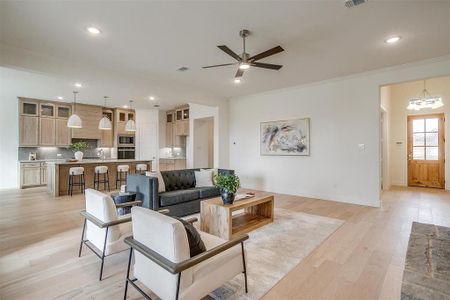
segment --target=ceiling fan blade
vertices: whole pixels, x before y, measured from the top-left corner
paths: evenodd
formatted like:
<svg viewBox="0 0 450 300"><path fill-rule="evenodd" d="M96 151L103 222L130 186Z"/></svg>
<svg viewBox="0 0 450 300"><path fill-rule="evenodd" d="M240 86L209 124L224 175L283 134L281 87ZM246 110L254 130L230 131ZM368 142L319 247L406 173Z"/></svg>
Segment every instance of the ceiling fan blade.
<svg viewBox="0 0 450 300"><path fill-rule="evenodd" d="M248 60L253 62L269 56L279 53L285 50L280 46L277 46L273 48L261 53L251 57Z"/></svg>
<svg viewBox="0 0 450 300"><path fill-rule="evenodd" d="M238 69L236 73L235 78L237 78L242 77L242 76L244 72L244 70L239 68Z"/></svg>
<svg viewBox="0 0 450 300"><path fill-rule="evenodd" d="M280 65L264 63L253 62L252 64L251 62L251 66L262 68L274 70L278 70L282 68L284 66Z"/></svg>
<svg viewBox="0 0 450 300"><path fill-rule="evenodd" d="M242 60L240 56L232 51L231 49L224 45L218 45L220 46L216 46L220 49L237 60L240 62Z"/></svg>
<svg viewBox="0 0 450 300"><path fill-rule="evenodd" d="M225 63L227 64L223 64L213 65L201 67L205 69L207 68L211 68L224 66L235 65L238 63Z"/></svg>

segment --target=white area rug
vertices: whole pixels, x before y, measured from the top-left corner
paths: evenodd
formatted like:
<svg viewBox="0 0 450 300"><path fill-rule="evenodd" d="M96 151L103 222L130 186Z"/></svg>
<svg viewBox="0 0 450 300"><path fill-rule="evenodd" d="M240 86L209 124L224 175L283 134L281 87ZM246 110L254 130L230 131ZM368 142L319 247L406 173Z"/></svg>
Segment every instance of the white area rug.
<svg viewBox="0 0 450 300"><path fill-rule="evenodd" d="M250 238L245 243L247 255L248 289L248 294L245 294L244 287L244 275L237 276L227 284L212 293L203 299L253 299L251 300L259 299L269 291L272 287L316 248L329 236L345 222L340 220L308 214L295 212L284 209L275 209L275 218L274 223L269 224L249 233Z"/></svg>

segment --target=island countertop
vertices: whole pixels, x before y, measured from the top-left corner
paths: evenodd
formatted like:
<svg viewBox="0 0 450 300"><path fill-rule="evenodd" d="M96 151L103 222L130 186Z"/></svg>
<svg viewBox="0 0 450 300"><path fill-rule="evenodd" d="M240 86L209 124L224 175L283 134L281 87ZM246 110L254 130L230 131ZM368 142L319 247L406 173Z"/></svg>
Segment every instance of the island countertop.
<svg viewBox="0 0 450 300"><path fill-rule="evenodd" d="M47 164L68 165L72 165L93 164L101 164L106 163L104 164L111 163L125 163L123 164L130 163L146 162L150 162L153 160L151 159L147 160L127 159L103 159L105 160L99 159L86 159L79 161L63 160L47 161Z"/></svg>
<svg viewBox="0 0 450 300"><path fill-rule="evenodd" d="M87 159L79 161L66 161L60 160L47 162L47 190L49 194L56 197L68 194L69 170L72 167L79 166L84 168L85 188L94 188L94 181L95 167L100 166L106 166L108 169L106 176L109 180L109 185L112 190L121 187L119 186L126 183L124 181L116 183L117 175L117 166L122 165L129 165L129 170L128 174L136 173L136 164L146 164L149 171L152 170L152 160L124 159L107 159L103 160L99 159ZM79 187L75 187L73 191L74 194L81 193L81 189ZM109 190L104 191L102 183L101 187L103 192L109 193ZM79 179L77 177L76 181L77 183Z"/></svg>

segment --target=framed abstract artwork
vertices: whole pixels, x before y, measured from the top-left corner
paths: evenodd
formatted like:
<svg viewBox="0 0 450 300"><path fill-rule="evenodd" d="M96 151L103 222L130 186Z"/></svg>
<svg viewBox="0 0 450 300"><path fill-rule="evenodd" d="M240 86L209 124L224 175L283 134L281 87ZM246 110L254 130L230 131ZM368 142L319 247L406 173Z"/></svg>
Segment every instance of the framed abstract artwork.
<svg viewBox="0 0 450 300"><path fill-rule="evenodd" d="M276 155L299 156L306 156L310 155L310 118L301 118L303 119L286 120L263 122L260 125L260 155Z"/></svg>

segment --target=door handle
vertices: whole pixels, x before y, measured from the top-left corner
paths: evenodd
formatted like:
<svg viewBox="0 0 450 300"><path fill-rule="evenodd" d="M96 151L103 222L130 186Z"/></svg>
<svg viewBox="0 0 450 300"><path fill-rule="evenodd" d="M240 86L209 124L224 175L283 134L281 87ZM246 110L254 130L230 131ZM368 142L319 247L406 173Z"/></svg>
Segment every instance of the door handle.
<svg viewBox="0 0 450 300"><path fill-rule="evenodd" d="M412 153L409 153L408 156L408 160L412 160Z"/></svg>

